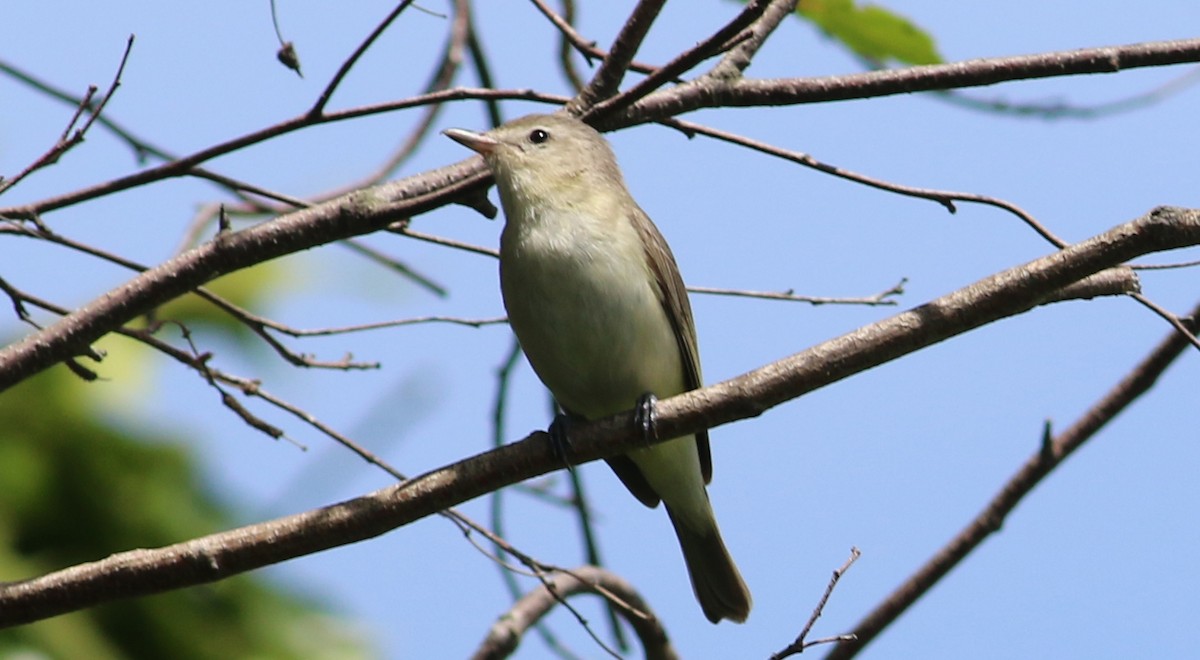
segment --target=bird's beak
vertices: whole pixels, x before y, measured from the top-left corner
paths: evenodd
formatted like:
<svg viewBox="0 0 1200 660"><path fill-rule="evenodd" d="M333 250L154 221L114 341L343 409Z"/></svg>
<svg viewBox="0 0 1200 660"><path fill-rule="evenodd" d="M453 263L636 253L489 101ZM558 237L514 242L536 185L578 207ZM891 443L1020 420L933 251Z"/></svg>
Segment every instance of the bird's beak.
<svg viewBox="0 0 1200 660"><path fill-rule="evenodd" d="M444 130L443 134L455 141L480 154L485 156L489 154L499 145L499 141L494 138L482 133L456 128Z"/></svg>

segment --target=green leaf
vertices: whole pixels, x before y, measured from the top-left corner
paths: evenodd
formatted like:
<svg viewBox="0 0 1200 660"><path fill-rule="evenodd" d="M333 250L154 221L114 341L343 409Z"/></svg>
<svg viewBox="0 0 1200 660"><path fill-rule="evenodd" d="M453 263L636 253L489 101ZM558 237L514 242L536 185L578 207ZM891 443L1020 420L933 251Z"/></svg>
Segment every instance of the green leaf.
<svg viewBox="0 0 1200 660"><path fill-rule="evenodd" d="M840 42L858 55L881 64L891 61L912 65L935 64L943 61L931 36L908 19L885 8L872 4L856 5L854 0L801 0L796 13L813 23L830 37Z"/></svg>

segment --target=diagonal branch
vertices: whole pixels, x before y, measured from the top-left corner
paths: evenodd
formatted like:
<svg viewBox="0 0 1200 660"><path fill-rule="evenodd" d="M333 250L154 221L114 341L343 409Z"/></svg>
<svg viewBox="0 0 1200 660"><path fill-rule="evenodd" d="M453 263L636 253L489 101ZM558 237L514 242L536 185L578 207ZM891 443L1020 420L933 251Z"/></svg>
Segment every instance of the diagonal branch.
<svg viewBox="0 0 1200 660"><path fill-rule="evenodd" d="M692 48L688 49L623 93L600 101L581 116L591 124L595 118L603 119L620 111L691 69L704 60L717 54L748 27L757 20L768 7L771 0L752 0L732 21Z"/></svg>
<svg viewBox="0 0 1200 660"><path fill-rule="evenodd" d="M1152 387L1158 378L1188 346L1188 340L1179 332L1172 332L1138 365L1073 425L1053 438L1049 438L1049 427L1044 443L1009 480L988 505L944 547L873 610L852 631L857 639L841 643L827 656L827 660L841 660L853 657L990 535L998 531L1006 518L1033 488L1109 422ZM1192 310L1191 331L1200 326L1195 320L1200 313L1200 304Z"/></svg>
<svg viewBox="0 0 1200 660"><path fill-rule="evenodd" d="M307 114L314 118L322 116L325 108L334 93L350 70L366 51L403 11L411 4L413 0L401 0L397 6L385 17L342 64Z"/></svg>
<svg viewBox="0 0 1200 660"><path fill-rule="evenodd" d="M56 163L62 155L84 141L85 136L90 128L99 118L119 86L134 43L134 37L130 34L115 75L106 92L97 103L92 100L97 89L94 85L90 86L86 94L78 103L74 114L59 138L51 148L40 157L11 179L5 180L0 176L0 193L4 192L37 170ZM82 125L76 128L84 114L88 115Z"/></svg>
<svg viewBox="0 0 1200 660"><path fill-rule="evenodd" d="M773 0L751 28L752 32L749 37L732 48L725 56L706 76L713 78L733 79L741 76L742 72L749 66L753 57L783 21L796 10L799 0Z"/></svg>
<svg viewBox="0 0 1200 660"><path fill-rule="evenodd" d="M15 219L32 219L41 214L158 181L195 173L195 167L201 163L305 128L389 112L459 100L477 99L488 100L504 99L536 101L561 104L567 102L565 97L540 93L532 90L500 90L473 88L454 88L416 96L401 100L325 113L318 117L300 115L267 127L206 148L183 157L106 182L40 201L18 206L0 208L0 217ZM435 171L417 175L416 179L424 179L440 171ZM411 184L421 187L421 183L405 179ZM444 181L442 185L451 185L456 181ZM473 172L462 172L466 177Z"/></svg>
<svg viewBox="0 0 1200 660"><path fill-rule="evenodd" d="M371 538L491 491L562 467L561 459L544 432L349 501L152 550L134 550L23 581L0 585L0 626L25 623L120 598L139 596L206 583L297 557ZM1150 252L1200 244L1200 211L1161 207L1136 220L1022 266L1011 268L916 308L901 313L730 380L658 402L658 438L670 439L759 414L777 405L844 378L1008 316L1018 315L1052 298L1057 290L1092 274ZM645 447L646 440L631 422L632 412L573 426L570 463L579 464Z"/></svg>
<svg viewBox="0 0 1200 660"><path fill-rule="evenodd" d="M142 314L217 277L266 260L349 236L375 231L398 219L407 218L443 204L447 189L459 195L484 182L482 175L447 184L462 167L452 166L417 177L354 193L240 231L220 234L213 240L145 271L109 293L83 306L44 330L0 350L0 391L57 362L79 354L105 333Z"/></svg>
<svg viewBox="0 0 1200 660"><path fill-rule="evenodd" d="M631 13L624 26L615 39L611 49L591 81L568 106L568 111L575 115L589 109L597 103L615 94L636 53L654 21L665 3L665 0L641 0L637 6Z"/></svg>

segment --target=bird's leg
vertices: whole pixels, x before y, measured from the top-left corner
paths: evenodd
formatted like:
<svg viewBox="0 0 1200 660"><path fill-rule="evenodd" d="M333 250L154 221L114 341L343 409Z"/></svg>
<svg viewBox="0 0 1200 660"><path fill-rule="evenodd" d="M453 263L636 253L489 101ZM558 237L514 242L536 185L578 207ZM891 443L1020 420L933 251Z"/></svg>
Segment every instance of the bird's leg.
<svg viewBox="0 0 1200 660"><path fill-rule="evenodd" d="M573 420L567 414L559 413L555 417L550 426L548 432L554 454L569 471L574 469L568 458L572 451L569 438L569 427Z"/></svg>
<svg viewBox="0 0 1200 660"><path fill-rule="evenodd" d="M657 425L657 412L656 408L658 397L649 391L639 397L635 409L635 424L641 429L644 441L649 445L658 438Z"/></svg>

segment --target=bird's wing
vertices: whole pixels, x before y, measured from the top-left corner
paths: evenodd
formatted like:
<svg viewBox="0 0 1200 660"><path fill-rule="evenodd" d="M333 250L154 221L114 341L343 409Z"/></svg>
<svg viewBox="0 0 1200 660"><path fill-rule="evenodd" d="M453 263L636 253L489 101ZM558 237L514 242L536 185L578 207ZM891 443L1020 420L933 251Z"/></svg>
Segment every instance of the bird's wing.
<svg viewBox="0 0 1200 660"><path fill-rule="evenodd" d="M686 288L668 243L644 211L634 206L639 217L629 219L641 236L648 264L659 286L659 297L671 322L683 361L685 383L688 391L702 386L702 378L694 320ZM712 476L712 462L708 434L706 430L695 435L704 483L710 483Z"/></svg>

